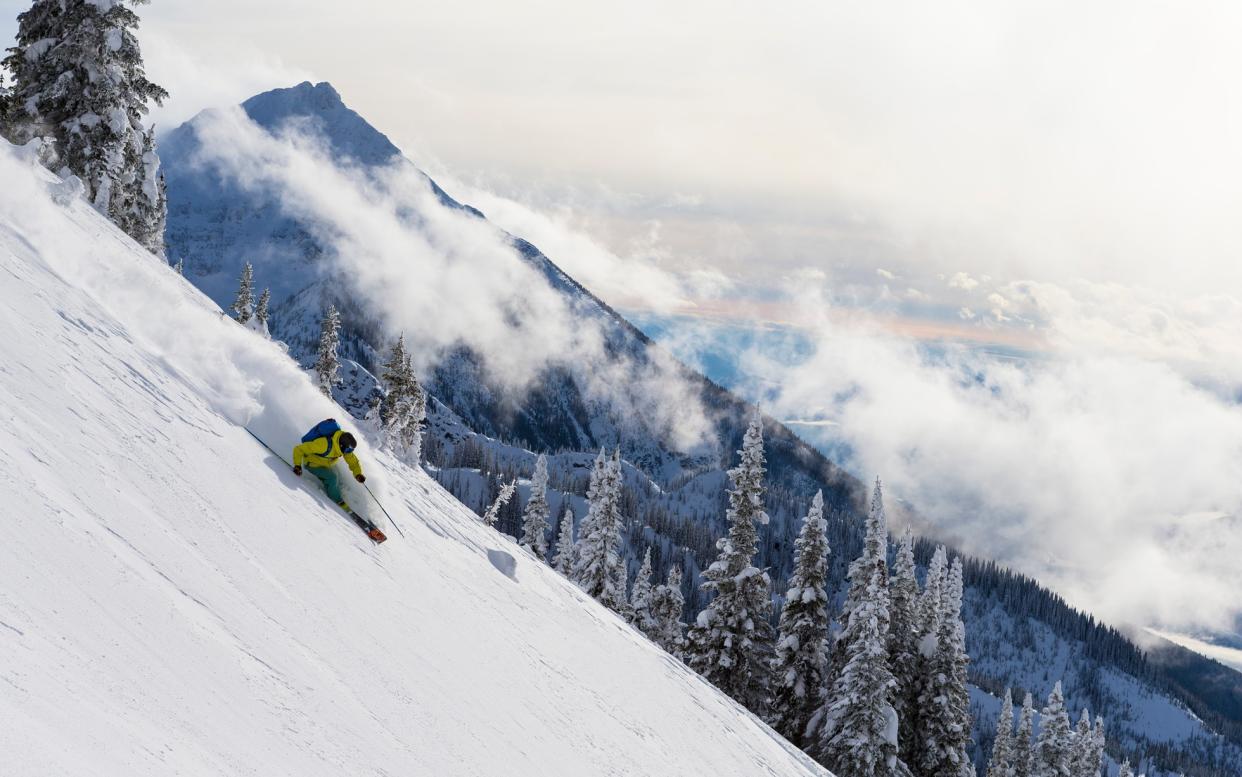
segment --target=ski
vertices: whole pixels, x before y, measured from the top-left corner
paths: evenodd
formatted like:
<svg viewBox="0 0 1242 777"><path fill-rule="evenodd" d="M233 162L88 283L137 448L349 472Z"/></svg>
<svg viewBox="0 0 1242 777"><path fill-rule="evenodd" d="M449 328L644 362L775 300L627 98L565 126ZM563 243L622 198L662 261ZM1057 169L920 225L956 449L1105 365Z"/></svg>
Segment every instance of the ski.
<svg viewBox="0 0 1242 777"><path fill-rule="evenodd" d="M355 512L350 512L349 515L356 525L364 531L367 535L376 545L386 541L387 537L380 529Z"/></svg>

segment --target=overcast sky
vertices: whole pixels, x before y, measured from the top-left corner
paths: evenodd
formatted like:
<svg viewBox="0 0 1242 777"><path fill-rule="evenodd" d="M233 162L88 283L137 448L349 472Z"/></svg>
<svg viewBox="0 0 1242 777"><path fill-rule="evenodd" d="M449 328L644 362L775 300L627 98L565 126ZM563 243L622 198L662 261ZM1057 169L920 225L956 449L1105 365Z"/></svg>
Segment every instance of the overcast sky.
<svg viewBox="0 0 1242 777"><path fill-rule="evenodd" d="M201 109L304 78L331 81L350 103L421 164L535 205L567 207L602 240L621 252L662 249L675 267L709 265L738 275L814 265L853 279L877 266L927 279L960 271L1007 279L1124 281L1201 292L1242 287L1242 232L1234 218L1242 206L1242 148L1239 132L1242 8L1236 3L1099 2L784 3L650 2L613 3L482 1L460 4L360 0L350 3L157 0L143 9L143 40L152 76L174 94L159 120L168 125ZM22 0L0 0L0 32L9 36Z"/></svg>
<svg viewBox="0 0 1242 777"><path fill-rule="evenodd" d="M1242 615L1237 516L1242 501L1242 234L1242 3L1012 1L723 3L687 1L614 3L478 1L464 4L356 0L352 3L157 0L141 10L148 73L174 96L154 117L167 128L205 108L306 79L331 81L347 101L453 193L534 242L607 300L624 308L798 324L820 343L812 360L793 370L758 352L746 356L773 411L814 419L840 436L856 472L882 475L941 532L1053 582L1073 600L1116 619L1220 629ZM945 339L1038 353L1038 361L1015 369L976 350L930 363L916 344ZM21 1L0 0L0 34L9 39ZM698 336L692 327L681 335L690 356Z"/></svg>

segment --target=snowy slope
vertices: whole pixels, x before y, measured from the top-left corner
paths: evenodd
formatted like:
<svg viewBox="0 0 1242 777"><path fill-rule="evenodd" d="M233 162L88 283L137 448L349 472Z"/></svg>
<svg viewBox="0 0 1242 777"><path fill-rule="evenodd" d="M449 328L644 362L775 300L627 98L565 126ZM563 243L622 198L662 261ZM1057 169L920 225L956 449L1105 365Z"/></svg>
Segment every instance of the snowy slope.
<svg viewBox="0 0 1242 777"><path fill-rule="evenodd" d="M360 452L373 485L407 535L375 548L244 431L244 421L283 451L302 429L332 410L279 348L231 322L187 283L103 221L65 185L0 145L0 354L0 444L10 457L0 477L5 496L0 535L0 772L18 775L336 775L383 774L488 775L825 774L761 724L560 578L484 526L434 482L365 448Z"/></svg>

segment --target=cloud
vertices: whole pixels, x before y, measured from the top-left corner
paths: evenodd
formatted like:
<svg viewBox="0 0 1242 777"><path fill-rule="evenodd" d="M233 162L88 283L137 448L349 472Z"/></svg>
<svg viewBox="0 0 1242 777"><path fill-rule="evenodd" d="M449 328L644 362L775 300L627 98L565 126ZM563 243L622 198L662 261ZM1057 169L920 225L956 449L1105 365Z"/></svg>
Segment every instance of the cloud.
<svg viewBox="0 0 1242 777"><path fill-rule="evenodd" d="M974 553L999 560L1052 585L1074 602L1116 623L1153 624L1175 629L1228 629L1242 612L1242 530L1242 410L1229 395L1200 379L1205 362L1234 353L1230 336L1242 322L1233 305L1223 300L1160 304L1161 295L1117 287L1068 289L1022 283L1010 290L1026 289L1026 305L1037 310L1055 345L1036 360L1002 360L980 351L943 345L933 352L910 339L824 314L813 328L814 355L792 367L751 351L745 371L767 379L753 390L766 396L765 405L785 417L831 418L840 425L819 430L820 437L850 456L846 464L863 477L882 476L892 494L912 506L922 527ZM827 310L827 301L804 289L800 300L808 311Z"/></svg>
<svg viewBox="0 0 1242 777"><path fill-rule="evenodd" d="M571 276L614 307L669 312L694 307L696 300L726 293L734 284L724 273L700 266L674 273L663 266L670 253L659 240L659 221L649 221L647 233L631 241L630 250L623 257L591 236L595 223L565 200L539 209L479 186L467 184L439 173L436 177L459 199L479 208L491 221L512 234L521 236L537 246Z"/></svg>
<svg viewBox="0 0 1242 777"><path fill-rule="evenodd" d="M1223 397L1242 396L1242 299L1220 292L1192 295L1116 283L1092 283L1084 281L1064 284L1020 280L1003 288L1016 314L1032 321L1043 333L1050 347L1086 358L1098 355L1116 354L1168 364L1196 384L1211 388Z"/></svg>
<svg viewBox="0 0 1242 777"><path fill-rule="evenodd" d="M203 52L194 46L186 45L182 35L159 24L147 24L142 27L141 43L147 73L152 79L169 89L171 97L161 106L152 106L151 121L162 130L171 129L206 108L221 108L235 105L259 92L315 79L310 69L288 65L270 51L235 42L228 43L228 56L220 56L219 51Z"/></svg>
<svg viewBox="0 0 1242 777"><path fill-rule="evenodd" d="M196 125L203 149L196 163L213 167L245 187L278 192L281 209L305 224L328 249L327 256L338 276L394 333L403 330L423 372L453 348L464 345L481 357L490 380L510 391L520 391L538 382L548 367L592 365L576 371L588 401L609 402L622 418L636 419L683 451L708 443L709 425L694 386L683 379L679 365L656 350L644 361L616 351L611 320L582 309L555 288L536 266L522 259L507 237L494 226L468 213L443 207L425 177L405 161L381 170L362 170L336 164L307 127L289 126L276 137L262 130L237 109L208 112Z"/></svg>
<svg viewBox="0 0 1242 777"><path fill-rule="evenodd" d="M575 212L610 221L616 247L645 232L651 218L660 221L673 266L707 257L732 276L756 278L825 257L909 277L916 270L1064 282L1077 278L1242 293L1236 213L1242 198L1242 156L1234 134L1237 106L1225 99L1242 61L1235 39L1242 6L1223 0L1208 0L1185 7L1147 1L1104 0L1085 12L1069 0L871 4L792 1L778 17L752 4L635 2L624 15L566 0L529 5L482 0L465 12L457 6L404 7L389 0L360 0L346 13L336 4L218 0L212 3L154 3L141 9L151 75L193 110L217 98L197 91L207 69L175 66L174 50L246 79L256 59L245 52L271 52L268 69L297 71L261 87L293 84L310 72L331 79L359 110L423 163L433 157L460 177L516 180L533 189L581 191ZM599 181L636 196L621 206L597 189Z"/></svg>
<svg viewBox="0 0 1242 777"><path fill-rule="evenodd" d="M968 274L964 272L959 271L952 276L948 281L948 286L951 288L960 289L968 292L972 291L979 286L979 282Z"/></svg>

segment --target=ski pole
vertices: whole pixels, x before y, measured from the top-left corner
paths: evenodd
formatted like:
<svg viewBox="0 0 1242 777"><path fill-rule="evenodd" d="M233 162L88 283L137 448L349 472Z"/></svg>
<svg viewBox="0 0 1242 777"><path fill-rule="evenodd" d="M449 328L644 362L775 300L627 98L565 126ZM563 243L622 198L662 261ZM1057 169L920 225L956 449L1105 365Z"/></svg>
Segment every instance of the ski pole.
<svg viewBox="0 0 1242 777"><path fill-rule="evenodd" d="M243 426L244 429L265 448L275 455L284 463L285 463L292 468L292 464L287 461L264 441L249 429Z"/></svg>
<svg viewBox="0 0 1242 777"><path fill-rule="evenodd" d="M398 532L404 539L405 537L403 532L391 517L391 516L371 491L369 487L364 482L363 485L373 500L380 508L388 519L390 523Z"/></svg>

